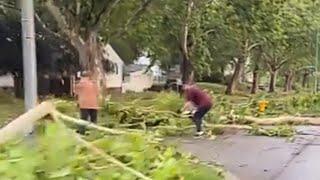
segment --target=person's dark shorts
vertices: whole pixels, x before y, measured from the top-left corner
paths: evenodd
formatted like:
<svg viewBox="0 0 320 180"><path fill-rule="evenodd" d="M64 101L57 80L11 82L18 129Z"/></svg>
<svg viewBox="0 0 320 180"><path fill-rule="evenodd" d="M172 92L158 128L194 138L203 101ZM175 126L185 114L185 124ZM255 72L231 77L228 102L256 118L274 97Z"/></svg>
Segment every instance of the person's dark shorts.
<svg viewBox="0 0 320 180"><path fill-rule="evenodd" d="M198 132L202 131L202 124L203 118L210 110L212 106L207 106L203 107L199 107L193 116L193 119L192 119L196 126L197 133Z"/></svg>
<svg viewBox="0 0 320 180"><path fill-rule="evenodd" d="M97 121L97 109L80 109L80 116L82 120L91 121L89 122L96 123Z"/></svg>

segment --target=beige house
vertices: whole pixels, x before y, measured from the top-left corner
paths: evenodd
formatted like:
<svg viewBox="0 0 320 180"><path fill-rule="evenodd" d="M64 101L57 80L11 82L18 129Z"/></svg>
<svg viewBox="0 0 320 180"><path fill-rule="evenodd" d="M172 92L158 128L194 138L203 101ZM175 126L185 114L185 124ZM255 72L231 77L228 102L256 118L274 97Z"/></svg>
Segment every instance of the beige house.
<svg viewBox="0 0 320 180"><path fill-rule="evenodd" d="M122 60L119 56L111 46L112 45L108 44L104 48L104 58L109 61L111 67L111 71L106 74L107 85L107 89L118 90L123 93L131 91L134 92L142 92L152 87L154 83L155 79L155 70L150 70L146 73L147 65L131 64L126 67Z"/></svg>
<svg viewBox="0 0 320 180"><path fill-rule="evenodd" d="M107 86L108 89L114 89L119 90L121 91L123 83L123 73L124 63L117 53L115 51L111 46L112 45L108 44L104 47L104 58L110 62L111 64L112 71L106 74Z"/></svg>
<svg viewBox="0 0 320 180"><path fill-rule="evenodd" d="M148 89L151 88L154 82L154 77L151 71L146 71L147 66L143 65L131 64L127 66L126 65L125 71L126 71L123 85L122 92L126 92L130 91L135 92L143 92L143 91Z"/></svg>
<svg viewBox="0 0 320 180"><path fill-rule="evenodd" d="M10 74L4 74L6 75L1 75L0 78L0 88L13 88L14 86L14 79L12 75Z"/></svg>

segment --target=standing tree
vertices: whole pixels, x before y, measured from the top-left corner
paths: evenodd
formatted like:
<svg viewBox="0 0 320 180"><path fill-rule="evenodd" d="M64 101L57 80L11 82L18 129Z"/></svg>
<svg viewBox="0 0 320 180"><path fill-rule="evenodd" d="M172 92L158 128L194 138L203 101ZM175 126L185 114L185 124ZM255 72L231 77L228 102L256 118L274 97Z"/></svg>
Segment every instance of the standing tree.
<svg viewBox="0 0 320 180"><path fill-rule="evenodd" d="M144 1L136 0L129 1L113 0L109 1L99 0L77 0L73 1L55 0L46 0L48 1L39 0L37 5L44 15L49 16L48 13L49 12L54 21L59 34L61 34L71 42L73 46L77 49L80 63L84 69L91 70L98 77L99 81L103 83L103 88L105 88L106 83L105 81L104 70L102 62L103 56L103 45L101 39L108 43L110 38L120 36L128 31L129 27L135 23L148 7L151 4L152 0L142 0ZM106 31L109 32L104 34L103 38L101 34ZM48 28L51 28L50 23Z"/></svg>
<svg viewBox="0 0 320 180"><path fill-rule="evenodd" d="M235 45L234 52L235 50L235 56L232 57L234 64L234 71L231 79L228 85L226 90L226 94L232 94L240 81L241 77L245 71L245 65L251 55L251 51L260 44L260 40L257 35L256 27L259 26L259 22L255 20L256 14L259 13L260 7L263 2L251 0L247 1L236 1L226 0L222 1L216 2L216 11L221 17L224 21L223 23L225 26L228 33L228 39L232 40Z"/></svg>
<svg viewBox="0 0 320 180"><path fill-rule="evenodd" d="M269 19L263 27L265 30L264 35L265 39L263 45L264 60L269 69L270 77L269 91L274 93L277 80L277 76L282 67L286 64L285 72L283 73L286 77L285 91L292 89L293 76L295 73L294 67L302 66L305 62L306 58L310 58L310 41L310 33L319 27L319 13L313 13L312 9L314 8L314 2L304 1L268 1L267 4L268 8L265 12Z"/></svg>
<svg viewBox="0 0 320 180"><path fill-rule="evenodd" d="M178 58L180 61L180 67L182 74L182 80L185 83L192 79L192 72L196 72L197 76L199 71L204 72L204 69L208 70L210 62L212 59L208 46L208 36L213 33L214 27L210 27L210 22L213 20L210 16L214 3L209 0L202 1L184 0L178 0L176 1L168 0L154 2L149 12L144 14L132 34L128 34L138 42L140 47L144 47L144 51L148 53L153 60L158 60L162 63L166 64L175 63Z"/></svg>

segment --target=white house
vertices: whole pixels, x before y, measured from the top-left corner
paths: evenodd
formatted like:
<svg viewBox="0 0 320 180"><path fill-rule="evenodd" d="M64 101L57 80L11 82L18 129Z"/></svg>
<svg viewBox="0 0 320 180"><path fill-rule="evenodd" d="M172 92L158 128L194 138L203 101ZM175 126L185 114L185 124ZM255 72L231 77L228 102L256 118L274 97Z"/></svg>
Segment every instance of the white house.
<svg viewBox="0 0 320 180"><path fill-rule="evenodd" d="M123 73L124 63L117 53L115 51L111 46L112 45L108 44L104 47L104 58L108 60L111 64L112 71L106 74L107 86L107 88L112 89L122 89L123 79Z"/></svg>
<svg viewBox="0 0 320 180"><path fill-rule="evenodd" d="M0 78L0 88L13 88L14 86L14 80L12 75L10 74L4 74L6 75L1 75Z"/></svg>
<svg viewBox="0 0 320 180"><path fill-rule="evenodd" d="M125 67L125 72L126 76L125 76L122 90L124 90L122 92L132 91L135 92L142 92L147 89L151 88L153 84L153 78L154 80L153 73L150 71L146 72L147 68L147 65L131 64Z"/></svg>

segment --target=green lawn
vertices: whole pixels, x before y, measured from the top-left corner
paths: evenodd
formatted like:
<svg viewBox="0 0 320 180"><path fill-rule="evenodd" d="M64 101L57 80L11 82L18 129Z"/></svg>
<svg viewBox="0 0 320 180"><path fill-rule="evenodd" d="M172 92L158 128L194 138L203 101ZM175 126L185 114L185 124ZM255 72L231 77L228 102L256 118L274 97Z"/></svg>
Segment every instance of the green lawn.
<svg viewBox="0 0 320 180"><path fill-rule="evenodd" d="M8 122L22 114L24 112L24 108L23 101L15 98L7 92L1 91L0 92L0 127L4 126L3 125L8 123Z"/></svg>

